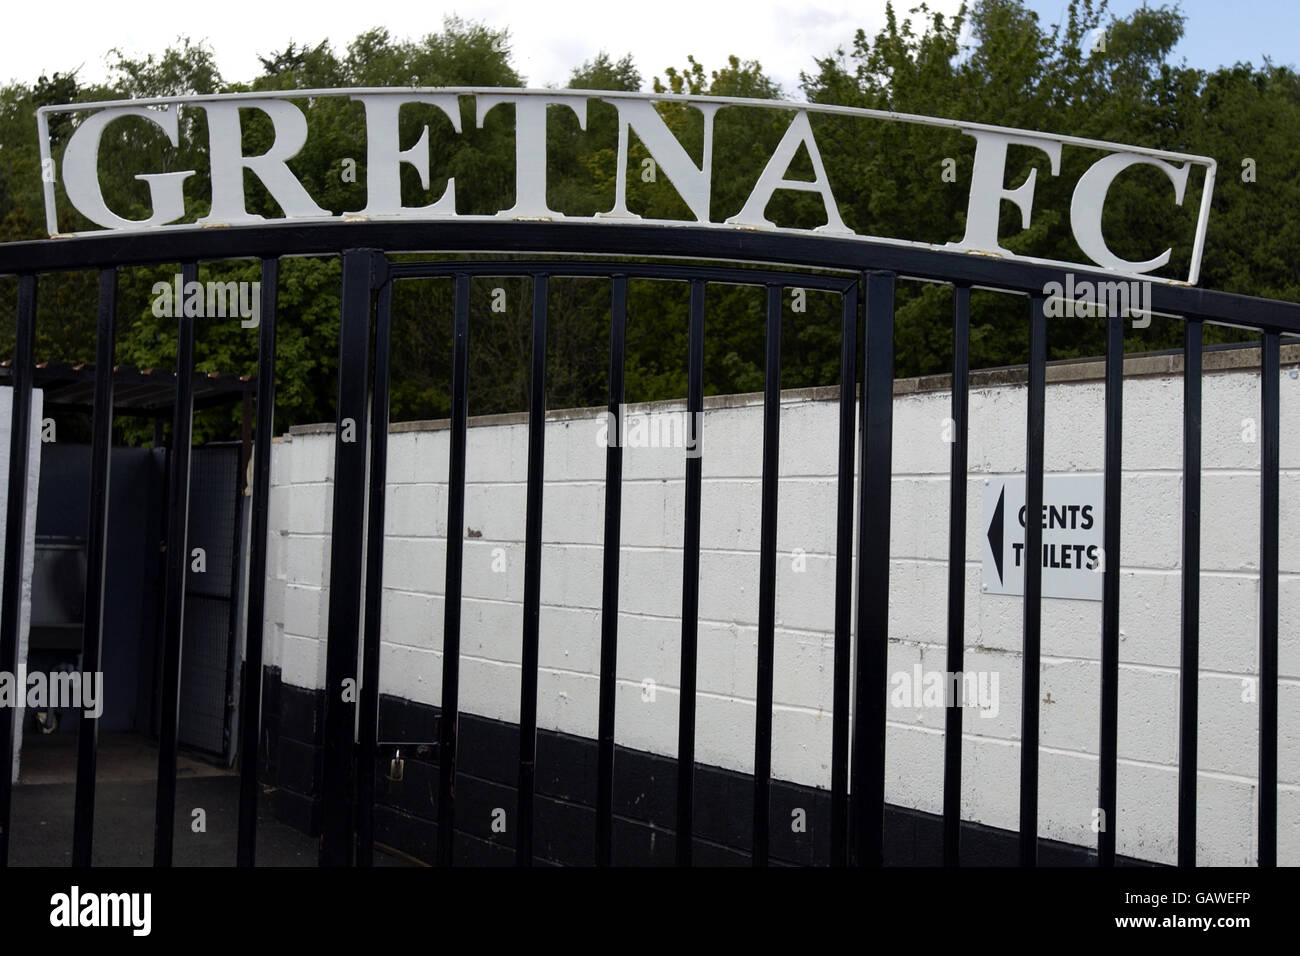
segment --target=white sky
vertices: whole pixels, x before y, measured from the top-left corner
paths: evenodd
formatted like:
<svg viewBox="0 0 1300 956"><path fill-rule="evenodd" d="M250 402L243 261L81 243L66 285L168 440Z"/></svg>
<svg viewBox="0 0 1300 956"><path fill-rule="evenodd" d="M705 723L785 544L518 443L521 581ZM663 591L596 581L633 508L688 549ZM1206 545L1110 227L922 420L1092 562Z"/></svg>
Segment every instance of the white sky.
<svg viewBox="0 0 1300 956"><path fill-rule="evenodd" d="M814 58L849 45L859 26L872 38L884 23L885 0L445 0L222 0L202 5L171 0L59 0L31 3L9 0L0 34L0 81L32 82L40 75L79 69L84 82L106 78L105 54L115 46L131 57L160 52L182 35L208 42L227 81L248 81L261 72L258 56L282 50L292 41L310 45L327 38L339 52L361 31L384 25L394 37L410 38L441 31L444 17L453 14L510 30L514 65L532 86L563 85L571 70L603 49L616 59L631 52L646 86L669 65L682 67L691 53L710 71L724 65L729 54L758 60L791 98L799 98L798 73L814 70ZM1278 63L1295 64L1300 7L1296 0L1110 0L1110 12L1124 17L1141 5L1178 4L1187 16L1186 32L1172 59L1208 69L1242 60L1259 65L1266 55ZM1063 19L1069 0L1024 0L1047 30ZM927 0L931 8L952 15L960 5L959 0ZM901 19L921 0L896 0L895 8Z"/></svg>
<svg viewBox="0 0 1300 956"><path fill-rule="evenodd" d="M799 71L814 71L813 57L826 55L839 44L848 47L858 26L872 35L884 24L885 0L786 0L485 0L452 2L399 0L373 4L354 0L321 0L307 4L269 0L221 0L214 4L182 4L172 0L131 0L127 3L64 0L54 10L42 3L11 3L5 13L5 27L0 33L0 81L33 81L42 73L67 72L80 66L83 82L106 78L105 53L116 46L130 57L159 52L181 35L208 42L227 81L249 80L262 71L257 57L284 49L290 41L314 44L327 37L340 52L360 31L383 25L396 37L415 37L440 30L446 14L510 29L514 67L534 86L566 83L571 70L604 48L614 59L631 52L646 85L668 65L684 66L690 53L709 70L721 67L730 53L758 61L788 94L797 94ZM932 8L951 14L959 7L959 0L928 0ZM914 0L900 0L894 5L901 12L915 5Z"/></svg>

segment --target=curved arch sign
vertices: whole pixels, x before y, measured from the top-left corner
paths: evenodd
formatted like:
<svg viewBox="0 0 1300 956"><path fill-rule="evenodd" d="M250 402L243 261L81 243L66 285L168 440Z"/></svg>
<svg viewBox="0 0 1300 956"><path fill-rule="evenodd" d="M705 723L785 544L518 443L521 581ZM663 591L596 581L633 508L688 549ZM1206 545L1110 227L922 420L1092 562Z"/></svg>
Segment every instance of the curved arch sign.
<svg viewBox="0 0 1300 956"><path fill-rule="evenodd" d="M102 231L122 232L251 224L268 220L246 208L245 173L252 173L291 221L508 219L638 222L677 227L704 226L826 235L964 252L1068 267L1095 268L1154 281L1197 282L1215 176L1215 162L1209 158L1073 137L914 115L826 105L736 98L605 92L481 88L312 90L156 98L43 107L37 113L48 232L58 237L58 207L48 121L56 113L78 114L59 163L66 202ZM912 124L960 132L974 140L974 163L969 175L964 234L961 240L940 245L915 239L862 235L845 225L822 159L813 120L827 117ZM421 103L443 113L452 136L462 135L462 108L468 104L478 128L494 110L513 110L516 178L513 205L488 216L457 213L455 177L446 178L438 199L423 206L404 206L401 187L402 166L410 166L427 191L436 172L430 168L430 127L426 125L415 144L403 149L398 132L402 107ZM180 144L179 114L196 109L205 112L211 191L208 215L188 224L184 182L195 170L134 173L148 188L152 213L145 219L127 219L112 210L105 200L99 176L99 145L118 120L132 116L155 125L175 148ZM1200 169L1200 194L1186 280L1150 275L1169 262L1173 249L1155 250L1144 260L1124 259L1110 248L1101 225L1111 183L1138 165L1156 169L1168 182L1167 207L1151 209L1152 217L1167 216L1186 201L1193 172ZM615 191L612 207L593 216L573 216L547 205L547 121L554 111L567 111L585 130L590 102L609 103L617 112ZM365 206L358 212L336 214L320 206L287 165L308 140L309 115L294 102L324 97L347 98L364 107L366 139L356 150L366 156ZM1060 175L1063 150L1079 148L1103 153L1076 180L1068 210L1060 211L1086 261L1071 263L1017 254L1001 244L999 214L1005 201L1019 210L1022 229L1032 226L1038 168L1013 190L1006 187L1008 150L1025 146L1045 157L1052 176ZM711 220L714 124L721 110L773 110L790 117L739 211L721 221ZM628 151L632 132L671 183L693 219L646 220L628 208ZM810 193L822 201L826 223L812 230L783 226L767 218L768 202L785 189ZM656 106L672 102L696 111L703 131L702 160L697 164ZM268 150L255 156L244 153L241 119L249 111L261 111L273 133ZM814 171L811 179L789 178L792 163L804 149ZM918 158L940 165L944 156Z"/></svg>

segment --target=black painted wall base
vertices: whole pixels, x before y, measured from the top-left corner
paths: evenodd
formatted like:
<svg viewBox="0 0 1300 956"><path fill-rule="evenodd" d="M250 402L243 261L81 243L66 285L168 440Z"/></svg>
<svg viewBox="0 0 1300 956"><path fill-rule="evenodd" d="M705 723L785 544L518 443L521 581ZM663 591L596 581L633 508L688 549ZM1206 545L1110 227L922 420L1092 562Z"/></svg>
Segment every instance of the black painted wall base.
<svg viewBox="0 0 1300 956"><path fill-rule="evenodd" d="M518 725L462 713L459 722L454 863L461 865L510 865L514 864ZM267 667L263 684L264 713L260 776L274 790L271 799L276 819L316 836L320 825L322 692L281 683L279 669ZM539 865L591 865L594 859L597 749L594 740L540 729L538 733L533 857ZM617 865L673 865L676 769L674 759L621 747L616 750L614 793L614 858ZM753 786L749 774L696 764L694 858L697 865L748 865L750 861ZM401 782L389 781L387 761L376 767L375 841L433 863L437 838L438 763L406 757ZM773 865L826 866L830 855L830 798L827 790L774 780L772 786L770 853ZM891 866L941 866L941 816L899 807L885 806L884 863ZM387 696L380 697L380 740L422 742L436 740L437 707ZM966 822L962 824L963 865L1014 866L1018 860L1016 832ZM1039 857L1044 866L1087 866L1096 864L1095 849L1042 839ZM1123 857L1122 865L1152 865Z"/></svg>
<svg viewBox="0 0 1300 956"><path fill-rule="evenodd" d="M324 692L282 683L279 667L265 667L262 688L262 726L259 757L259 778L271 791L269 799L275 819L313 836L318 836L320 831L321 789L323 750L321 735Z"/></svg>

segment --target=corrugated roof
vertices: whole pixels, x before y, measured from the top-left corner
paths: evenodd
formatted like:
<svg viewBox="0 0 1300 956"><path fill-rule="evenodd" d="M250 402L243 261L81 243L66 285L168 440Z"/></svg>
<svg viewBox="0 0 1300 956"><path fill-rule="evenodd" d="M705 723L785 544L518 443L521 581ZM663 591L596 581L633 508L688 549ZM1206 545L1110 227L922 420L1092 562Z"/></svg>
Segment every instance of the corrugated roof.
<svg viewBox="0 0 1300 956"><path fill-rule="evenodd" d="M174 401L176 375L173 370L114 366L114 414L154 416L170 412ZM95 371L93 365L58 362L40 362L35 365L33 383L44 392L43 402L46 408L70 408L90 410L93 406L94 380ZM194 404L196 409L235 402L256 389L254 376L223 372L195 372L193 379ZM12 360L0 361L0 384L12 384Z"/></svg>

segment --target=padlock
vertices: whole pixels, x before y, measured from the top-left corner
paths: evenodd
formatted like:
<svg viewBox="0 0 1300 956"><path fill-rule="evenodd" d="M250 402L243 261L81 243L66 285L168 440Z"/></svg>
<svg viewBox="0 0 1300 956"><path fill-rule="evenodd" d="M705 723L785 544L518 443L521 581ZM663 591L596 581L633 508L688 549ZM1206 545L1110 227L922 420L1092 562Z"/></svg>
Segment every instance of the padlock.
<svg viewBox="0 0 1300 956"><path fill-rule="evenodd" d="M401 751L397 750L394 756L390 761L390 766L387 778L391 783L401 782L404 774L404 761L401 757Z"/></svg>

